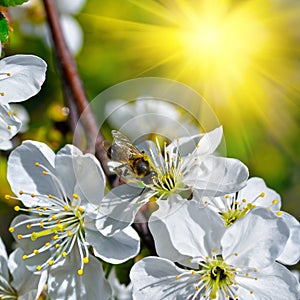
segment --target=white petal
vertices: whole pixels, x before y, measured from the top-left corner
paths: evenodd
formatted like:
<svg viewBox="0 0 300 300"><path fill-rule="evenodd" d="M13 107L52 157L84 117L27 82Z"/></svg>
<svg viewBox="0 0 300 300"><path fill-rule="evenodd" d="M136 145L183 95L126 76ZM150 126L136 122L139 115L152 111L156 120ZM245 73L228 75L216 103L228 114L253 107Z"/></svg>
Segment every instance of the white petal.
<svg viewBox="0 0 300 300"><path fill-rule="evenodd" d="M16 148L10 155L8 161L8 165L7 178L10 184L12 190L17 196L20 190L30 193L47 195L50 194L59 196L60 193L50 176L46 176L42 174L42 168L35 165L36 161L37 162L46 167L54 174L54 161L55 153L45 144L34 141L25 141L22 145ZM46 198L44 202L39 198L39 200L26 195L19 195L20 200L21 199L25 206L45 205L49 202Z"/></svg>
<svg viewBox="0 0 300 300"><path fill-rule="evenodd" d="M176 267L173 263L166 259L155 257L147 257L136 263L131 270L130 277L133 284L133 299L138 300L142 299L149 300L172 300L176 299L180 300L189 299L195 292L195 286L193 281L186 279L176 279L176 276L181 275L184 271Z"/></svg>
<svg viewBox="0 0 300 300"><path fill-rule="evenodd" d="M40 279L40 275L35 275L26 268L24 261L22 257L24 253L21 249L18 248L10 255L8 263L11 274L12 274L13 280L11 284L18 293L19 296L24 295L28 300L31 295L33 291L34 298L30 299L34 299L38 297L40 293L37 289ZM45 284L45 279L44 282Z"/></svg>
<svg viewBox="0 0 300 300"><path fill-rule="evenodd" d="M112 189L103 199L100 205L99 212L97 218L96 225L99 231L106 235L111 235L125 228L133 223L136 214L140 207L144 205L148 200L151 196L151 192L149 195L148 193L142 194L143 189L139 188L135 186L125 184Z"/></svg>
<svg viewBox="0 0 300 300"><path fill-rule="evenodd" d="M28 125L30 118L28 111L25 108L25 107L19 104L10 104L11 109L13 114L17 118L22 122L22 127L21 125L20 131L21 133L27 131L28 129Z"/></svg>
<svg viewBox="0 0 300 300"><path fill-rule="evenodd" d="M225 261L234 265L235 266L248 266L254 268L264 268L274 262L281 253L285 245L289 235L289 230L284 221L273 213L264 208L257 208L248 213L246 216L240 219L227 229L223 237L221 242L223 250L223 256Z"/></svg>
<svg viewBox="0 0 300 300"><path fill-rule="evenodd" d="M281 218L284 220L290 231L290 235L286 245L283 251L279 257L276 259L280 262L287 265L292 265L297 264L300 258L300 224L296 218L289 214L284 212L282 212Z"/></svg>
<svg viewBox="0 0 300 300"><path fill-rule="evenodd" d="M7 280L9 280L9 273L7 263L8 258L7 255L6 248L1 238L0 239L0 273L1 271L0 275L1 275Z"/></svg>
<svg viewBox="0 0 300 300"><path fill-rule="evenodd" d="M12 147L13 149L13 143L10 141L2 141L4 142L0 142L0 150L5 150L3 151L10 150Z"/></svg>
<svg viewBox="0 0 300 300"><path fill-rule="evenodd" d="M9 73L11 76L1 76L0 92L5 94L2 96L0 96L0 103L5 104L13 102L20 102L25 100L33 96L39 92L43 83L45 79L45 75L47 66L45 62L40 58L36 56L30 55L13 55L15 56L6 57L0 61L0 67L1 73Z"/></svg>
<svg viewBox="0 0 300 300"><path fill-rule="evenodd" d="M219 127L209 132L204 134L197 146L194 153L195 154L203 156L205 155L212 154L216 150L220 143L223 136L223 130L222 126Z"/></svg>
<svg viewBox="0 0 300 300"><path fill-rule="evenodd" d="M72 257L68 256L63 265L52 270L49 275L48 284L48 291L50 299L61 300L75 300L80 299L99 300L99 295L101 295L101 299L106 300L111 299L112 290L104 276L101 263L95 258L90 256L90 262L84 266L84 274L81 276L78 275L75 265L77 265L76 259L80 257Z"/></svg>
<svg viewBox="0 0 300 300"><path fill-rule="evenodd" d="M292 273L287 269L281 265L274 263L268 268L259 270L259 272L256 277L259 279L255 280L252 278L242 277L238 277L236 280L238 286L243 286L238 288L237 294L239 299L248 300L258 299L261 300L298 300L299 298L297 287L297 282ZM249 293L253 290L253 294Z"/></svg>
<svg viewBox="0 0 300 300"><path fill-rule="evenodd" d="M6 143L20 130L22 123L17 117L15 117L10 106L8 105L1 105L0 103L0 143L2 146L0 145L0 149L5 150L10 149L8 144Z"/></svg>
<svg viewBox="0 0 300 300"><path fill-rule="evenodd" d="M248 203L249 202L253 202L256 206L269 207L274 211L278 211L280 209L281 205L281 199L279 194L273 190L267 187L263 179L254 177L249 179L246 186L240 191L239 190L238 199L240 203L242 199L246 199ZM264 193L264 197L259 197L260 193ZM254 199L258 199L254 202L253 201Z"/></svg>
<svg viewBox="0 0 300 300"><path fill-rule="evenodd" d="M78 194L82 206L87 205L89 202L98 206L104 195L104 193L106 178L98 160L93 155L89 154L83 155L80 150L73 146L67 145L56 155L55 162L56 173L58 177L63 184L65 191L70 199L74 193Z"/></svg>
<svg viewBox="0 0 300 300"><path fill-rule="evenodd" d="M160 227L165 227L169 235L166 239L170 239L171 243L179 253L190 258L195 257L199 257L204 260L206 256L211 256L214 249L217 253L221 253L220 246L220 241L225 231L225 227L223 222L219 215L207 207L201 207L200 204L192 200L190 201L172 201L166 201L162 200L158 202L159 208L157 211L153 212L150 221L149 226L154 238L159 256L161 251L164 257L172 259L174 257L168 257L167 254L168 249L162 249L165 244L165 236L161 234Z"/></svg>
<svg viewBox="0 0 300 300"><path fill-rule="evenodd" d="M208 156L189 172L188 171L186 175L183 180L186 185L191 186L195 189L201 191L202 196L218 196L238 191L245 186L249 174L248 169L243 163L238 160L230 158L217 157L213 156Z"/></svg>
<svg viewBox="0 0 300 300"><path fill-rule="evenodd" d="M112 236L106 237L96 230L86 229L86 238L87 242L93 246L95 255L99 257L105 261L113 264L117 264L122 263L126 261L131 258L135 257L139 253L140 247L140 243L138 234L131 228L129 227Z"/></svg>

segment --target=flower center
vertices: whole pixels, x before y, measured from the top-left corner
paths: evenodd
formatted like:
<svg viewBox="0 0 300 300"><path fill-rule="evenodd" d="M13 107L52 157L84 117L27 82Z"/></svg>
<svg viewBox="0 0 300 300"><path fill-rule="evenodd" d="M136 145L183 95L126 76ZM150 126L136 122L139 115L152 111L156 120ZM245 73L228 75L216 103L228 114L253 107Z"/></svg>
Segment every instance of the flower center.
<svg viewBox="0 0 300 300"><path fill-rule="evenodd" d="M178 148L173 152L168 151L165 142L164 145L163 155L157 138L156 140L157 154L153 151L152 147L149 147L150 155L149 163L151 168L155 173L155 176L152 177L152 182L145 185L154 191L157 199L166 199L172 194L176 193L181 195L186 198L191 195L191 191L189 187L185 186L183 182L184 172L182 165L182 160L178 152Z"/></svg>

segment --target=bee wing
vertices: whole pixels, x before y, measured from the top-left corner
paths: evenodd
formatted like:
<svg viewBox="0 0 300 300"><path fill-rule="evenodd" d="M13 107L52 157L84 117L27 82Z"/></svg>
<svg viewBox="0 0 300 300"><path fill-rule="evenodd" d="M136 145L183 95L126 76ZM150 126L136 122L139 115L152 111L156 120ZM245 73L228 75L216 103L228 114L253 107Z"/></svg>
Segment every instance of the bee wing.
<svg viewBox="0 0 300 300"><path fill-rule="evenodd" d="M128 163L130 158L131 158L136 155L140 156L140 153L134 145L132 145L129 139L119 131L114 130L112 131L113 139L113 143L111 147L111 155L112 159L123 163Z"/></svg>

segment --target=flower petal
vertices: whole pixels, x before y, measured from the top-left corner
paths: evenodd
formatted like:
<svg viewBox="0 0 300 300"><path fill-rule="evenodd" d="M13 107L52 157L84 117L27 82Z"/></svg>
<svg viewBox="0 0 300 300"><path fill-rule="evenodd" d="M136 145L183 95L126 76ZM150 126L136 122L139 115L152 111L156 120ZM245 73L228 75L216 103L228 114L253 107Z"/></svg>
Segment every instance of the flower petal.
<svg viewBox="0 0 300 300"><path fill-rule="evenodd" d="M10 184L12 190L17 196L20 190L31 194L41 194L46 195L51 194L59 197L60 193L50 176L44 176L42 173L43 168L36 166L36 162L50 170L50 172L54 173L54 161L55 153L45 144L34 141L25 141L10 154L8 161L8 165L7 178ZM23 194L19 196L25 206L46 205L50 201L47 199L43 202L39 196L39 199Z"/></svg>
<svg viewBox="0 0 300 300"><path fill-rule="evenodd" d="M133 299L136 300L142 299L149 300L170 300L179 299L177 300L189 299L195 292L195 282L187 278L178 278L184 271L176 267L173 263L166 259L155 257L147 257L136 263L131 270L130 277L133 284ZM199 279L195 277L195 281L199 281Z"/></svg>
<svg viewBox="0 0 300 300"><path fill-rule="evenodd" d="M87 242L93 246L94 248L95 255L100 258L107 262L114 264L118 264L126 261L131 258L135 257L139 253L140 247L140 243L138 234L131 228L129 227L122 231L118 232L112 236L106 237L96 230L93 230L89 228L85 228Z"/></svg>
<svg viewBox="0 0 300 300"><path fill-rule="evenodd" d="M99 300L99 295L101 295L101 299L106 300L111 299L112 292L108 282L106 280L103 272L101 263L94 257L90 256L90 261L84 268L84 274L81 276L78 275L75 266L80 259L78 255L69 255L62 265L51 270L48 281L48 291L50 299L63 300L75 300L80 299Z"/></svg>
<svg viewBox="0 0 300 300"><path fill-rule="evenodd" d="M57 153L55 160L55 167L57 176L63 184L64 189L69 198L72 198L73 193L77 193L81 201L81 205L83 206L89 203L99 205L102 198L103 198L104 194L106 179L103 171L98 160L92 154L82 154L82 152L74 146L70 145L67 145Z"/></svg>
<svg viewBox="0 0 300 300"><path fill-rule="evenodd" d="M223 256L225 261L234 265L235 266L248 266L252 268L264 268L274 262L281 253L285 245L289 235L289 229L283 220L270 211L264 208L256 208L250 212L243 218L240 219L227 229L223 237L221 242L223 250Z"/></svg>
<svg viewBox="0 0 300 300"><path fill-rule="evenodd" d="M13 102L20 102L25 100L33 96L39 92L43 83L45 79L45 75L47 66L45 62L40 58L36 56L32 55L13 55L15 56L6 57L0 61L0 65L1 73L10 74L3 78L2 74L0 92L5 94L2 95L4 96L0 96L0 103L5 104Z"/></svg>
<svg viewBox="0 0 300 300"><path fill-rule="evenodd" d="M6 248L1 238L0 239L0 273L1 271L0 275L4 277L7 280L9 280L9 274L7 262L8 258L7 255Z"/></svg>
<svg viewBox="0 0 300 300"><path fill-rule="evenodd" d="M279 194L273 190L267 187L263 179L255 177L248 179L246 186L243 189L239 191L238 195L238 199L241 204L241 199L245 199L248 200L246 201L251 203L251 202L257 206L268 207L272 209L270 210L277 211L280 209L281 205L281 199ZM263 195L262 197L259 195Z"/></svg>
<svg viewBox="0 0 300 300"><path fill-rule="evenodd" d="M300 258L300 224L296 218L289 214L284 212L282 212L281 218L284 220L290 231L290 235L286 245L283 251L279 257L276 259L280 262L287 265L292 265L297 264Z"/></svg>
<svg viewBox="0 0 300 300"><path fill-rule="evenodd" d="M246 276L236 278L237 285L239 286L237 293L239 299L247 300L260 299L268 299L273 300L277 299L284 300L298 300L299 296L297 288L297 280L290 271L280 264L274 263L269 268L258 270L260 271L257 275L257 280L255 280Z"/></svg>
<svg viewBox="0 0 300 300"><path fill-rule="evenodd" d="M225 227L223 222L219 215L207 207L201 207L200 204L192 200L188 201L181 200L174 201L175 194L169 201L162 200L158 201L159 209L151 214L149 226L154 238L157 249L159 255L172 259L175 258L167 256L170 249L163 249L166 244L165 236L161 234L160 228L164 228L168 233L167 239L171 241L169 244L173 246L176 251L189 258L200 257L204 260L206 256L212 256L212 250L216 253L220 253L220 241L225 231ZM170 253L172 254L175 250L171 249ZM187 261L182 263L186 265Z"/></svg>
<svg viewBox="0 0 300 300"><path fill-rule="evenodd" d="M101 203L98 214L96 224L97 227L100 232L105 235L111 235L127 227L133 223L135 216L137 212L148 200L151 196L152 192L147 192L143 193L143 189L137 187L133 185L125 184L112 189L108 194L106 194Z"/></svg>
<svg viewBox="0 0 300 300"><path fill-rule="evenodd" d="M248 169L243 163L236 159L219 157L212 156L208 156L197 164L193 169L188 172L183 179L183 181L186 185L191 186L195 189L201 191L201 196L218 196L238 191L245 186L249 174ZM185 159L189 160L192 158L188 157Z"/></svg>

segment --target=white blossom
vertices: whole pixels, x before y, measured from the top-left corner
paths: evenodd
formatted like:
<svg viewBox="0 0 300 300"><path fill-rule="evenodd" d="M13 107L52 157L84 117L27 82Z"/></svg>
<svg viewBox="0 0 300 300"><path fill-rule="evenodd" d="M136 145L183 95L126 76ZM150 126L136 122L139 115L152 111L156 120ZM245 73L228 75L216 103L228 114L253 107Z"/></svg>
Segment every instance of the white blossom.
<svg viewBox="0 0 300 300"><path fill-rule="evenodd" d="M109 284L105 281L101 265L90 253L90 248L93 247L93 253L100 258L110 263L121 263L135 256L139 250L139 237L133 229L128 228L111 237L105 237L95 228L95 220L98 208L104 195L105 183L105 177L100 165L94 156L90 154L84 154L74 146L68 145L61 149L56 155L45 144L33 141L26 141L11 153L8 162L8 173L7 177L13 191L18 197L6 195L7 199L15 198L21 201L27 208L16 206L14 210L28 212L30 215L18 215L13 221L9 229L24 251L23 258L28 268L34 272L49 270L49 281L54 283L49 285L50 295L54 293L56 299L64 299L59 296L66 288L75 298L84 295L89 299L97 299L96 295L101 284L103 288L103 299L108 299ZM92 284L95 280L102 282L97 285Z"/></svg>
<svg viewBox="0 0 300 300"><path fill-rule="evenodd" d="M277 260L288 265L294 265L300 260L300 224L296 218L289 214L280 210L281 208L281 197L277 192L267 187L263 179L255 177L249 179L246 186L236 193L226 195L218 197L207 197L203 199L205 205L207 205L217 212L223 220L226 227L228 227L244 216L255 207L263 207L275 213L279 217L283 219L290 231L290 235L285 248Z"/></svg>
<svg viewBox="0 0 300 300"><path fill-rule="evenodd" d="M225 229L221 219L214 217L208 207L200 207L198 202L192 200L183 204L179 202L173 202L169 216L161 218L159 210L152 214L151 231L154 236L157 253L162 257L146 257L134 265L130 275L133 286L133 299L169 300L174 299L222 299L237 299L250 300L254 299L291 300L298 300L299 296L296 279L290 271L274 261L282 251L288 238L289 231L284 221L265 209L261 208L254 209L230 228Z"/></svg>
<svg viewBox="0 0 300 300"><path fill-rule="evenodd" d="M112 189L104 198L100 208L96 224L98 229L104 234L108 235L113 234L119 230L126 227L132 223L137 212L142 206L150 200L159 200L170 201L172 194L180 194L184 200L192 198L194 192L201 193L201 195L222 195L228 193L228 191L234 192L242 188L246 183L248 176L248 170L246 166L236 159L222 157L218 157L212 154L218 146L222 137L222 128L220 127L205 134L179 138L168 145L165 144L163 149L160 149L159 143L146 142L140 146L139 150L144 150L148 156L147 160L149 163L151 171L147 177L142 178L130 172L129 176L122 179L129 182L128 183ZM117 163L114 168L128 168L127 164ZM122 151L121 145L119 150Z"/></svg>
<svg viewBox="0 0 300 300"><path fill-rule="evenodd" d="M5 150L10 149L12 146L10 139L21 129L22 123L20 119L14 115L10 103L22 102L38 93L45 79L46 67L47 69L46 63L39 57L32 55L16 55L7 57L0 60L0 129L0 149Z"/></svg>

